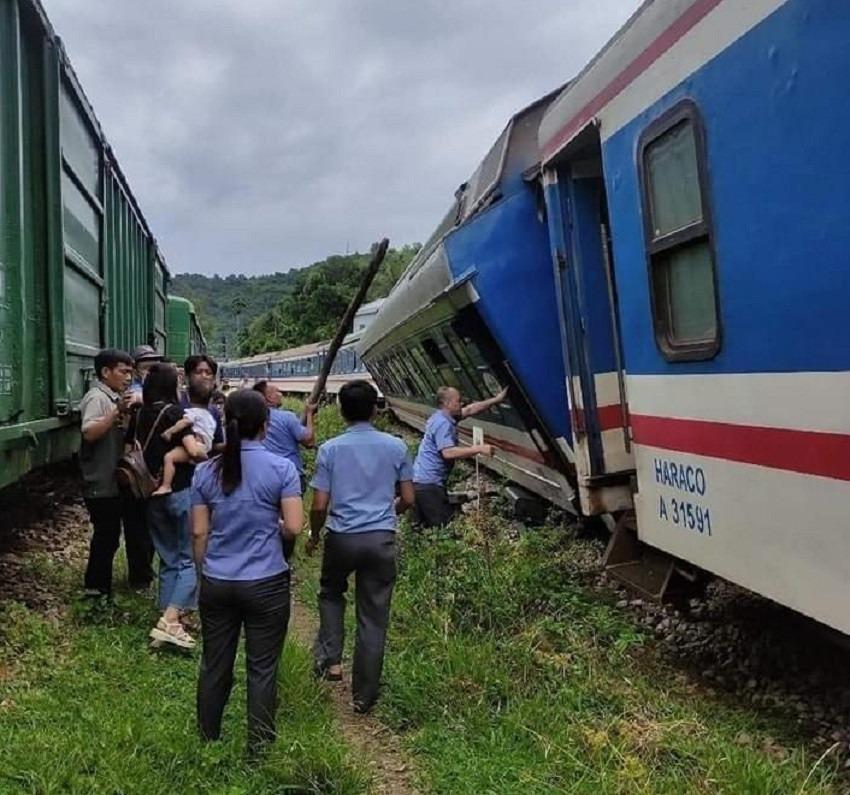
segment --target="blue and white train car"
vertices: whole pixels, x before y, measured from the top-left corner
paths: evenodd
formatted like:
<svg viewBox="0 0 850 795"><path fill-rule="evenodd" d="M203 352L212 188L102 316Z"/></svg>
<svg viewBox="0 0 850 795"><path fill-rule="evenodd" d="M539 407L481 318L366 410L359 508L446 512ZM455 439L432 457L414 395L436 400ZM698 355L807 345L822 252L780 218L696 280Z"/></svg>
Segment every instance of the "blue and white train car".
<svg viewBox="0 0 850 795"><path fill-rule="evenodd" d="M635 472L637 533L641 540L848 633L850 627L850 347L850 104L848 100L850 5L846 0L649 0L549 108L539 128L544 180L575 439L581 501L589 509L605 485Z"/></svg>
<svg viewBox="0 0 850 795"><path fill-rule="evenodd" d="M284 394L297 395L309 395L326 359L329 341L320 341L281 351L265 353L226 362L221 365L219 373L222 380L227 380L231 386L265 380L277 386ZM326 395L336 396L343 385L353 379L363 379L375 384L364 364L356 352L355 347L360 338L360 332L354 332L346 336L335 358L326 382L324 391Z"/></svg>
<svg viewBox="0 0 850 795"><path fill-rule="evenodd" d="M551 96L547 96L514 116L470 179L461 186L446 217L405 272L362 337L358 349L398 418L421 429L434 408L434 395L440 385L456 386L468 400L480 400L498 393L501 384L510 387L507 402L458 426L461 443L471 443L473 425L481 426L486 440L498 446L493 458L482 462L562 507L573 509L575 498L565 386L547 230L538 174L539 156L536 130Z"/></svg>

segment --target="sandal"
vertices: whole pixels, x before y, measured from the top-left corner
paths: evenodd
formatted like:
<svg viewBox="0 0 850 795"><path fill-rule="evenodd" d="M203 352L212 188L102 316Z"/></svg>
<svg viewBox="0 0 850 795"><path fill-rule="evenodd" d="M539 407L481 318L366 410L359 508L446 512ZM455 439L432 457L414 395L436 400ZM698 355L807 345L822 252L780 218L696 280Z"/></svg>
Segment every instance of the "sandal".
<svg viewBox="0 0 850 795"><path fill-rule="evenodd" d="M179 621L172 623L166 622L164 618L160 618L155 628L150 631L149 636L152 640L164 643L169 643L178 647L189 650L194 649L195 645L195 641Z"/></svg>

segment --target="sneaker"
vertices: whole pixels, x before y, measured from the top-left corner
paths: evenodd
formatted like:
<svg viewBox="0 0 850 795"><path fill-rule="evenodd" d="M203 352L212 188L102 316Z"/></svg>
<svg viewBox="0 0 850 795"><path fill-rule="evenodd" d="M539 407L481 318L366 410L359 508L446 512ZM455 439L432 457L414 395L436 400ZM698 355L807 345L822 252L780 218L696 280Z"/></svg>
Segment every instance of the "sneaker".
<svg viewBox="0 0 850 795"><path fill-rule="evenodd" d="M109 593L93 588L86 588L83 595L84 599L88 600L103 599L109 599Z"/></svg>
<svg viewBox="0 0 850 795"><path fill-rule="evenodd" d="M158 641L176 646L183 649L192 650L195 646L195 641L179 621L172 623L166 622L164 618L160 618L156 626L150 631L149 636L153 641Z"/></svg>

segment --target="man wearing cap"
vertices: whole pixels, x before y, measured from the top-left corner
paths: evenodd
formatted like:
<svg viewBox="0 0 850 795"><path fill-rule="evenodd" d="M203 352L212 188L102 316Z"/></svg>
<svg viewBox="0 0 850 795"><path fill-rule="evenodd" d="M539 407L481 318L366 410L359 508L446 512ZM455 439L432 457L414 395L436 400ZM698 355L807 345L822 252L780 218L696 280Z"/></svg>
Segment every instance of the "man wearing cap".
<svg viewBox="0 0 850 795"><path fill-rule="evenodd" d="M134 403L141 403L142 399L142 390L144 381L148 370L153 364L164 360L164 356L149 345L138 345L133 352L134 368L133 379L127 390L132 394Z"/></svg>

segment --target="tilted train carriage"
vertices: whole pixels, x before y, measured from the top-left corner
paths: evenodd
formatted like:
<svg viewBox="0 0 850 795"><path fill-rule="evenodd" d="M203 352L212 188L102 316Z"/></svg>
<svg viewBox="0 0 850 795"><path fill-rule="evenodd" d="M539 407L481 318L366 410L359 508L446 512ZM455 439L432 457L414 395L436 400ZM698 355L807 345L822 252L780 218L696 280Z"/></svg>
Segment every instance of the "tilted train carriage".
<svg viewBox="0 0 850 795"><path fill-rule="evenodd" d="M0 5L0 289L0 488L34 467L72 455L80 440L75 409L93 375L92 364L96 350L107 345L127 349L146 342L164 350L166 335L166 297L169 275L163 258L56 35L37 0L1 0Z"/></svg>
<svg viewBox="0 0 850 795"><path fill-rule="evenodd" d="M500 217L499 200L479 214L494 224L478 237L461 202L383 307L362 343L363 357L401 416L421 426L427 394L436 383L458 383L471 397L507 382L525 440L541 435L542 478L514 478L549 497L557 470L567 482L560 503L572 502L585 514L636 515L637 539L671 555L654 584L660 593L677 560L717 574L848 633L850 537L845 530L850 504L850 348L847 344L850 234L850 105L846 100L846 78L850 71L850 4L836 0L648 0L583 72L547 107L539 127L539 154L548 235L541 232L537 214ZM609 556L624 572L640 562L641 547L621 521ZM518 438L505 432L504 460L515 453ZM550 248L549 268L542 268L539 248ZM492 374L492 384L468 378L475 372ZM498 265L503 251L527 253Z"/></svg>
<svg viewBox="0 0 850 795"><path fill-rule="evenodd" d="M537 177L537 128L551 96L544 98L514 116L472 176L458 191L447 216L401 277L357 347L398 417L421 430L434 407L434 394L441 383L457 387L471 401L495 395L503 385L510 386L509 400L476 418L475 423L483 428L486 440L499 446L495 456L483 463L562 506L571 508L575 497L569 417L562 407L566 404L565 381L542 195ZM471 441L471 427L464 423L458 427L462 440Z"/></svg>

